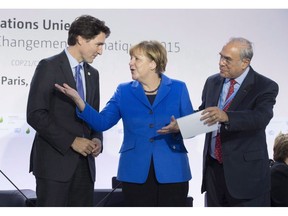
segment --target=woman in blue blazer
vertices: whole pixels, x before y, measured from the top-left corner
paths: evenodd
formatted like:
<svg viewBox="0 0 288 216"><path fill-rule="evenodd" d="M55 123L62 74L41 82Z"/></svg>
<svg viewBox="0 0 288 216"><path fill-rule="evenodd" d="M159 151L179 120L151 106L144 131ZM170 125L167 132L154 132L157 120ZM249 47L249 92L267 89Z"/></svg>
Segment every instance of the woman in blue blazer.
<svg viewBox="0 0 288 216"><path fill-rule="evenodd" d="M156 41L144 41L130 48L130 54L131 58L129 64L133 81L120 84L112 97L108 102L103 110L99 113L88 104L81 99L76 91L66 84L62 86L54 85L62 92L72 98L78 108L77 113L79 117L88 123L91 127L97 131L105 131L116 125L119 120L122 119L124 131L124 137L120 152L120 156L117 179L122 182L124 195L129 206L185 206L189 188L188 181L192 178L186 149L184 145L182 137L180 133L165 134L159 134L157 131L170 122L171 118L178 118L193 113L193 109L187 88L184 82L169 78L163 74L165 70L167 62L167 53L162 44Z"/></svg>

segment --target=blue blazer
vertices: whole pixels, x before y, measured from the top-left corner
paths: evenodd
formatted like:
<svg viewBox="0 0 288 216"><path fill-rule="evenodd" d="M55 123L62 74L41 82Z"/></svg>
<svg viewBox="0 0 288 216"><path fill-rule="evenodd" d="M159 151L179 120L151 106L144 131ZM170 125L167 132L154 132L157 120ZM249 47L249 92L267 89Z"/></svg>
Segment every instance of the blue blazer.
<svg viewBox="0 0 288 216"><path fill-rule="evenodd" d="M120 156L117 179L121 181L137 183L144 183L147 178L152 157L153 158L156 176L157 180L161 183L167 183L184 182L192 179L187 152L181 134L158 135L156 131L170 123L172 114L176 118L193 113L193 109L187 88L184 82L171 79L162 74L162 81L153 105L150 104L141 84L137 81L120 84L112 97L100 113L97 112L87 104L83 112L77 111L79 117L88 123L94 129L98 131L104 131L114 126L122 118L124 133L124 137L120 151Z"/></svg>
<svg viewBox="0 0 288 216"><path fill-rule="evenodd" d="M226 113L228 115L230 124L221 125L220 130L220 134L222 146L224 175L228 191L234 198L241 199L251 199L270 191L270 173L268 152L267 147L265 130L270 121L273 116L273 109L279 89L278 84L266 77L254 71L250 65L250 69ZM199 111L211 106L217 106L219 97L223 86L224 80L218 73L208 78L203 89L202 102ZM203 158L203 172L202 193L206 191L205 176L207 155L209 154L209 149L211 142L211 137L212 133L207 133L206 135Z"/></svg>

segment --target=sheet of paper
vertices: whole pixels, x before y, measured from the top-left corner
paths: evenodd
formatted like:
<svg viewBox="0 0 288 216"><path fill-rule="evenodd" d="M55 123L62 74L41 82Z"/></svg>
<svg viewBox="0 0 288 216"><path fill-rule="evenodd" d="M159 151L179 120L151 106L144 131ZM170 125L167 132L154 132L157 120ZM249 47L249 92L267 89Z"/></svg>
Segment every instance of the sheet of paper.
<svg viewBox="0 0 288 216"><path fill-rule="evenodd" d="M183 138L185 139L194 137L195 136L204 133L206 133L217 130L218 128L218 123L214 124L210 126L204 124L204 122L200 120L201 116L201 112L195 112L195 113L182 117L178 118L177 121L179 127Z"/></svg>

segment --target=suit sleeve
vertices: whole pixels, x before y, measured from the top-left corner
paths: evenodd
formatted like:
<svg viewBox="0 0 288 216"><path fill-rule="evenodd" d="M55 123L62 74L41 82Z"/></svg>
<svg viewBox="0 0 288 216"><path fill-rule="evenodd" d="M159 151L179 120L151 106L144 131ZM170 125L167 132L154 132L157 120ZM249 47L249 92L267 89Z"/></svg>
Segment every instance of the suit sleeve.
<svg viewBox="0 0 288 216"><path fill-rule="evenodd" d="M93 130L98 131L105 131L116 125L121 118L121 115L119 110L120 96L120 91L119 87L118 87L112 98L111 98L103 109L100 113L89 104L87 102L84 109L81 113L78 108L77 110L76 108L77 114L77 116L86 122Z"/></svg>
<svg viewBox="0 0 288 216"><path fill-rule="evenodd" d="M242 108L237 111L237 109L233 111L228 111L226 112L229 118L229 127L227 128L229 131L233 131L256 130L265 128L269 123L273 116L273 108L276 102L276 98L278 94L279 89L278 84L273 81L267 79L263 82L256 84L250 92L248 92L248 96L241 103Z"/></svg>
<svg viewBox="0 0 288 216"><path fill-rule="evenodd" d="M35 73L32 79L29 94L27 108L27 122L51 145L60 152L64 154L71 145L75 138L76 137L64 129L55 122L52 117L54 111L51 109L53 101L53 97L55 97L55 91L54 84L56 83L55 74L57 70L57 66L54 65L45 60L39 61L39 63L35 71Z"/></svg>
<svg viewBox="0 0 288 216"><path fill-rule="evenodd" d="M95 81L93 83L93 94L92 101L91 105L95 111L99 112L100 102L100 93L99 76L99 72L95 69L93 67L93 70L95 70L95 74L94 72L95 78L94 76ZM103 144L103 134L102 131L99 131L92 129L92 138L96 138L100 139ZM103 145L102 146L102 151L103 149Z"/></svg>

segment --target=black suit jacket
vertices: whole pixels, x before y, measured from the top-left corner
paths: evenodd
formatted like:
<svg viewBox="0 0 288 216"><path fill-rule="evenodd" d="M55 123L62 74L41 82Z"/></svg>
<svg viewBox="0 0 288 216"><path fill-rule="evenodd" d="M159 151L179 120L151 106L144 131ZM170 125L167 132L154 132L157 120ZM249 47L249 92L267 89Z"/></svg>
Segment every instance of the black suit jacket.
<svg viewBox="0 0 288 216"><path fill-rule="evenodd" d="M276 162L272 165L271 170L271 206L278 207L288 207L288 165L284 163Z"/></svg>
<svg viewBox="0 0 288 216"><path fill-rule="evenodd" d="M265 130L273 115L273 107L276 102L276 97L278 93L278 85L273 81L257 73L250 67L249 71L233 100L229 108L226 112L229 118L229 124L221 125L220 130L220 134L222 146L223 158L223 166L226 183L230 194L235 198L240 199L252 199L270 190L270 183L269 160L267 147ZM217 106L219 97L223 86L224 80L218 73L208 78L205 84L202 95L202 102L199 111L211 106ZM207 155L210 147L212 132L206 134L203 156L203 172L202 193L206 191L205 180L205 175Z"/></svg>
<svg viewBox="0 0 288 216"><path fill-rule="evenodd" d="M64 51L59 54L46 59L41 60L36 68L35 73L32 79L30 89L27 107L27 121L36 131L30 158L30 169L36 177L38 177L60 181L68 181L72 176L76 168L80 154L74 151L70 146L76 137L85 137L89 139L96 137L102 140L102 134L91 130L85 123L76 116L76 107L72 100L54 88L55 83L61 84L66 83L72 87L76 88L74 79L68 59ZM90 104L97 110L99 110L99 76L98 71L88 64L84 62L84 66L86 85L86 101ZM95 161L93 156L89 155L88 157L92 181L95 181Z"/></svg>

